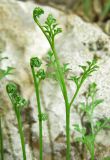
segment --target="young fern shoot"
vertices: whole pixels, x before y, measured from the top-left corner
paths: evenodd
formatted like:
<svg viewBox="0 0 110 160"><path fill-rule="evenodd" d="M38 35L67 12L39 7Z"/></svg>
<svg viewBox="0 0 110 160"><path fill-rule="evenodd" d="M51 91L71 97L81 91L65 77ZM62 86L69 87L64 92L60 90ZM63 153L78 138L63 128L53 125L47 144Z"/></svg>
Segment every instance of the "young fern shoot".
<svg viewBox="0 0 110 160"><path fill-rule="evenodd" d="M62 29L58 27L58 25L55 18L50 14L48 16L46 20L44 25L41 24L39 20L40 17L43 13L44 15L44 10L42 8L38 7L36 7L33 12L33 16L34 20L41 30L47 39L50 45L51 49L50 55L50 60L53 66L55 73L50 76L54 76L57 80L61 88L62 94L64 99L65 105L66 115L65 113L66 121L66 146L67 144L66 153L66 160L70 160L71 158L70 153L71 149L70 144L70 111L72 104L73 104L76 97L77 96L80 89L82 85L85 80L86 79L90 76L92 72L97 71L95 70L99 67L96 64L97 62L94 58L92 62L87 62L87 66L80 66L83 70L83 71L82 75L78 77L77 76L73 76L69 78L74 81L76 85L76 91L71 100L70 102L69 99L66 85L65 80L65 69L68 70L67 65L68 64L66 64L62 66L58 57L58 55L55 48L55 39L56 35L62 32Z"/></svg>
<svg viewBox="0 0 110 160"><path fill-rule="evenodd" d="M82 114L83 116L84 114L83 120L85 116L87 120L90 125L89 124L89 129L85 127L87 126L80 126L79 124L75 124L74 126L75 130L81 134L81 136L76 138L77 143L78 142L83 142L81 143L85 144L87 150L90 154L91 158L91 160L94 160L95 158L95 139L97 135L100 131L100 130L109 126L108 124L110 121L110 119L108 118L104 118L103 121L99 121L95 122L93 120L93 114L96 107L99 107L97 106L103 102L103 100L101 99L96 99L97 90L97 86L95 82L93 82L93 83L89 85L88 91L86 95L86 102L81 103L80 106L80 110ZM88 131L88 129L89 130L89 134ZM83 122L82 124L84 124ZM87 158L86 156L85 158Z"/></svg>
<svg viewBox="0 0 110 160"><path fill-rule="evenodd" d="M70 108L75 99L82 85L86 79L90 76L91 76L92 73L96 71L98 71L96 70L100 67L97 65L97 60L95 58L90 62L91 61L87 61L87 65L79 65L79 67L81 67L83 71L81 75L82 76L77 77L79 76L72 76L71 75L70 80L74 81L74 82L76 85L76 91L70 103Z"/></svg>
<svg viewBox="0 0 110 160"><path fill-rule="evenodd" d="M26 160L26 156L25 143L23 129L21 115L21 111L23 107L27 104L26 100L19 94L17 87L15 83L9 83L8 85L7 83L6 90L13 106L14 111L17 119L18 124L18 128L20 136L21 144L22 148L23 160Z"/></svg>
<svg viewBox="0 0 110 160"><path fill-rule="evenodd" d="M43 135L42 131L43 131L42 125L42 121L48 120L47 119L47 115L44 113L42 113L40 99L39 87L41 80L44 80L46 75L44 70L45 69L40 68L41 66L42 62L41 61L38 57L33 57L32 59L31 57L30 64L31 68L34 81L35 90L36 94L37 103L38 111L39 127L39 143L40 147L39 154L39 159L42 160L43 158L43 137L42 133ZM37 73L36 74L35 68L39 68L41 69L38 69Z"/></svg>

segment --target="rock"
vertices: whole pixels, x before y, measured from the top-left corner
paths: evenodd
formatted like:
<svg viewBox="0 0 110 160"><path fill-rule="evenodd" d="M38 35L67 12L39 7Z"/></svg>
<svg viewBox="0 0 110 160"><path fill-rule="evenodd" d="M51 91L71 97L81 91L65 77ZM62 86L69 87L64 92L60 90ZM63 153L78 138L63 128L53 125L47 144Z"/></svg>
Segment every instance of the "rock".
<svg viewBox="0 0 110 160"><path fill-rule="evenodd" d="M96 109L94 113L94 121L103 119L105 117L110 117L110 107L108 106L110 99L109 97L110 93L109 84L110 74L109 70L110 70L109 60L110 62L110 41L108 36L102 32L102 31L98 26L83 22L79 17L75 16L72 16L68 18L70 18L71 22L70 21L71 27L72 29L66 34L59 38L56 43L57 43L56 47L58 52L58 54L62 63L69 63L72 70L72 73L75 74L79 75L81 72L81 68L80 70L79 65L81 65L85 64L87 60L92 60L93 56L97 56L99 59L98 63L100 67L99 70L90 77L83 86L79 95L76 100L74 105L76 106L82 101L84 101L84 96L83 96L88 87L88 84L95 81L97 83L99 91L98 92L98 98L104 99L104 102L98 107ZM59 88L55 82L51 81L48 81L43 83L42 87L43 99L42 106L44 106L46 111L48 111L49 117L50 117L51 131L51 136L53 143L59 137L59 133L64 137L62 141L64 144L65 140L65 111L64 102L62 98L62 95ZM108 140L109 139L110 131L102 131L97 137L97 142L102 145L106 146L110 146L110 144ZM73 107L72 109L71 118L71 130L73 135L77 137L77 133L73 131L73 124L78 123L80 123L80 117ZM71 97L75 90L75 86L71 82L68 88L68 91L71 99ZM101 153L101 155L99 151L98 158L101 159L103 154L107 151L106 155L107 153L108 155L108 147L107 147L105 152L102 148ZM46 131L44 125L45 134L44 132L45 138L45 142L48 138L48 135ZM72 151L74 154L74 147ZM57 131L56 128L60 128ZM33 99L32 102L34 102ZM106 141L105 139L106 136Z"/></svg>
<svg viewBox="0 0 110 160"><path fill-rule="evenodd" d="M24 93L25 97L27 92L28 87L32 80L29 75L28 72L30 72L29 62L31 57L33 56L37 56L41 57L48 51L49 47L49 45L45 38L34 22L32 18L32 12L33 10L36 6L36 4L29 2L25 3L21 2L16 2L13 0L10 1L4 0L0 2L0 31L0 44L1 56L6 56L10 58L6 61L2 63L2 67L5 68L8 66L11 66L16 68L16 72L15 73L17 76L16 81L14 75L14 81L21 86L21 91L23 86ZM54 14L56 18L62 17L61 20L63 29L65 27L66 19L66 18L63 13L54 9L47 7L45 7L46 17L49 12L51 12ZM21 81L21 78L24 83L20 85ZM45 18L44 16L41 20L43 22ZM26 69L26 65L28 66ZM12 77L11 75L11 79L12 81ZM29 96L28 94L27 97Z"/></svg>
<svg viewBox="0 0 110 160"><path fill-rule="evenodd" d="M29 100L29 104L27 108L24 108L22 115L23 120L25 137L26 141L27 160L38 160L39 151L39 145L38 140L39 136L38 129L38 121L37 114L36 99L34 90L32 77L29 65L29 61L32 56L38 56L43 59L45 64L45 55L49 49L49 45L44 36L39 29L34 23L32 19L32 10L36 5L31 2L19 2L3 0L0 3L0 53L2 57L7 56L10 58L2 63L2 67L5 68L8 66L16 67L14 74L9 76L2 81L2 85L0 88L0 96L2 95L3 99L3 103L7 109L4 116L3 121L3 125L5 149L5 160L21 160L22 155L21 150L20 142L15 115L13 111L5 90L6 83L10 81L14 81L19 87L22 94L25 98ZM97 96L105 100L103 104L98 107L95 111L94 116L94 120L100 119L104 117L110 117L110 109L108 105L110 101L109 95L110 95L109 83L110 75L110 63L109 65L110 57L110 41L108 36L102 32L102 30L97 26L92 24L86 23L80 18L72 14L67 16L62 12L49 7L43 6L45 10L47 16L51 11L62 25L64 33L59 36L56 40L56 46L58 53L60 59L62 63L69 63L72 69L71 73L80 74L81 70L79 69L78 65L83 64L88 60L92 59L94 55L95 56L99 57L99 61L100 69L91 77L86 82L83 87L79 95L76 100L74 105L78 105L80 101L86 100L83 94L87 89L88 84L95 80L98 85L99 90ZM64 103L60 89L58 85L55 81L51 80L46 80L42 82L41 93L41 103L43 108L43 112L48 114L48 120L43 122L43 126L44 156L44 160L49 160L53 158L55 160L65 160L65 152L66 148L65 143L65 108ZM80 117L76 110L72 106L71 119L71 128L72 160L81 160L80 154L78 150L78 145L73 141L73 137L77 136L77 134L73 128L73 124L80 123ZM110 142L108 141L110 132L108 131L101 131L97 138L97 142L100 143L100 147L101 153L96 150L97 156L100 160L103 154L108 157L109 151ZM74 94L75 86L71 82L68 86L68 91L71 99L73 92ZM40 19L44 23L45 16ZM105 146L105 150L103 149Z"/></svg>
<svg viewBox="0 0 110 160"><path fill-rule="evenodd" d="M4 112L3 123L4 140L4 144L5 159L8 160L14 159L17 160L21 160L22 155L20 142L15 114L12 109L11 103L9 101L8 97L6 93L5 86L9 81L15 82L18 86L23 96L30 101L30 98L34 91L32 79L30 70L29 61L32 56L37 56L41 58L49 49L49 45L39 28L35 24L32 18L32 12L36 5L36 4L29 2L25 3L17 2L13 0L8 1L4 0L0 2L0 51L1 57L7 56L9 60L4 60L1 65L4 69L9 66L16 68L13 75L11 75L2 80L2 86L0 86L0 93L3 105L6 109L3 108ZM38 149L39 149L37 136L36 135L38 128L36 131L37 124L35 120L34 116L37 117L37 115L34 115L34 110L31 105L27 107L29 108L24 109L22 114L26 141L26 146L27 156L29 160L33 159L36 160L38 156ZM49 7L42 7L45 9L46 15L51 12L52 12L57 19L60 19L63 25L62 26L65 31L66 17L62 12L56 10ZM46 17L40 18L43 23ZM33 130L35 131L34 134L36 136L31 136ZM45 145L50 145L47 140ZM49 151L44 153L46 157Z"/></svg>

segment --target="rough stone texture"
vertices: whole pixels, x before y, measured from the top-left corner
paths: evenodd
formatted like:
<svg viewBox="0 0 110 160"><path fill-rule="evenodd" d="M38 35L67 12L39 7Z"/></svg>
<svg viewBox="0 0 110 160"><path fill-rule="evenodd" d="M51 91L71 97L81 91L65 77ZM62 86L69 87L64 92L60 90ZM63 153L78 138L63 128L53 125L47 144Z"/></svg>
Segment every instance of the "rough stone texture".
<svg viewBox="0 0 110 160"><path fill-rule="evenodd" d="M5 113L3 120L4 135L5 151L5 159L8 160L14 159L21 160L22 155L21 150L20 141L18 132L16 119L10 103L5 90L5 86L8 81L14 81L19 87L23 96L31 102L30 98L34 91L33 84L30 71L29 63L30 57L38 55L36 56L42 57L46 53L49 48L48 43L45 38L41 32L35 24L32 18L32 11L36 5L33 3L27 2L29 3L16 2L12 0L10 1L4 0L0 2L0 52L2 57L8 56L10 58L4 62L0 65L5 69L8 65L16 68L16 69L13 75L9 76L2 81L3 86L0 86L1 90L0 89L1 98L3 106L2 108ZM36 160L38 156L38 152L35 151L39 149L38 142L38 136L36 136L37 126L37 120L34 118L37 117L37 113L35 115L30 103L27 109L24 109L23 113L24 131L25 131L26 143L27 156L29 160L33 159ZM46 16L51 11L58 20L61 16L60 20L63 28L65 28L66 20L66 16L61 12L54 9L48 7L44 7L46 12ZM48 159L51 157L49 149L46 147L50 145L46 139L45 148L45 155L44 159ZM59 157L60 146L58 150L56 145L56 149ZM41 20L43 22L45 18L44 16ZM35 109L35 102L33 107ZM32 132L31 130L32 127ZM63 145L62 146L63 149Z"/></svg>
<svg viewBox="0 0 110 160"><path fill-rule="evenodd" d="M5 104L6 110L5 115L3 119L3 123L5 150L5 160L21 160L22 156L18 131L17 124L14 113L5 91L5 86L8 81L13 81L18 84L22 94L29 100L29 104L27 108L24 108L22 115L23 119L25 136L26 140L26 147L28 160L37 160L39 147L38 142L38 124L36 104L36 100L33 85L33 83L30 71L29 62L30 57L36 55L40 57L45 61L45 55L49 48L49 46L45 38L39 29L35 26L31 16L33 8L36 7L34 3L26 2L28 3L10 1L8 2L3 0L0 4L0 50L1 56L7 56L10 58L2 63L2 67L4 68L7 66L12 66L16 68L16 70L14 74L6 78L2 82L3 86L0 86L0 93L1 99L3 96L3 104ZM83 21L78 17L74 15L70 15L66 16L61 12L54 9L48 7L44 7L46 14L52 12L61 24L64 30L64 34L59 37L56 41L57 43L56 47L60 58L62 63L66 62L70 63L70 67L72 68L72 73L78 74L82 73L78 66L80 64L84 64L88 60L92 59L94 55L99 57L99 61L100 69L91 77L89 79L82 88L80 94L75 101L75 105L78 105L81 100L83 101L84 99L83 93L85 92L89 83L93 81L96 81L98 85L99 91L97 96L105 99L104 103L97 108L94 114L94 120L103 118L104 116L109 117L110 115L110 109L109 105L110 99L109 97L110 93L110 63L109 65L110 57L110 42L109 37L102 32L101 29L94 25L87 23ZM65 159L65 110L64 103L60 89L58 85L55 81L47 80L42 83L41 93L42 99L43 112L48 113L48 120L43 123L43 127L44 131L43 135L44 145L44 160L61 160ZM100 132L97 138L97 142L100 144L97 148L96 154L99 160L105 155L109 156L110 150L110 143L108 140L110 136L110 130ZM80 118L78 114L74 108L72 108L71 119L71 129L72 151L72 160L80 160L80 154L78 150L78 145L74 143L73 138L77 134L73 129L73 123L80 123ZM71 99L72 94L76 88L72 83L68 85L68 91ZM103 47L99 49L96 42L100 40L103 45ZM45 17L40 20L43 22Z"/></svg>

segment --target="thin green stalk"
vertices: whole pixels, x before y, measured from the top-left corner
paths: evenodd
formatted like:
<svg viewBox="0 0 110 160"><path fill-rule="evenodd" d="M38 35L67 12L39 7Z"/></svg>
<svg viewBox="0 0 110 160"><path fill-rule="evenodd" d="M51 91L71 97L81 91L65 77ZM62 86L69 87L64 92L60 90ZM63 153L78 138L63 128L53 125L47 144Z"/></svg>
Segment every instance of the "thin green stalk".
<svg viewBox="0 0 110 160"><path fill-rule="evenodd" d="M59 59L56 52L54 44L54 40L53 39L52 44L50 41L44 30L38 21L39 20L37 20L34 18L35 21L42 31L46 37L49 43L54 55L57 67L57 70L59 75L59 79L61 86L60 84L62 92L64 98L66 110L66 140L67 144L66 142L67 147L66 154L66 160L70 160L70 147L71 149L70 144L70 112L68 98L66 86L63 73L62 72L62 71Z"/></svg>
<svg viewBox="0 0 110 160"><path fill-rule="evenodd" d="M91 154L91 160L94 160L95 156L94 158L94 143L93 145L93 150Z"/></svg>
<svg viewBox="0 0 110 160"><path fill-rule="evenodd" d="M10 84L7 84L6 89L9 97L13 106L13 108L15 112L18 124L18 129L20 137L22 150L23 158L23 160L26 160L27 159L26 156L25 143L23 129L22 121L21 116L21 111L22 107L24 107L27 103L25 99L21 97L18 91L17 92L17 88L16 84L12 83L8 83Z"/></svg>
<svg viewBox="0 0 110 160"><path fill-rule="evenodd" d="M65 79L62 67L60 63L60 61L57 53L55 47L55 36L60 33L61 33L62 29L57 27L58 24L57 23L55 18L50 14L48 16L46 20L44 25L42 26L40 22L39 21L40 16L43 14L44 14L44 10L42 8L38 7L36 7L33 12L33 18L36 23L39 27L47 39L50 45L52 52L52 56L54 56L55 64L55 68L56 74L59 84L60 85L63 96L65 102L66 116L66 143L67 147L66 154L66 160L70 160L70 152L71 148L70 143L70 110L71 106L73 103L79 91L82 84L87 77L90 76L91 73L96 70L97 66L95 65L96 63L96 61L89 62L88 60L87 64L89 65L85 66L81 66L81 67L83 70L83 75L78 78L76 77L73 77L73 82L75 78L75 82L77 86L77 88L75 94L74 94L72 99L69 103L67 90L66 86Z"/></svg>
<svg viewBox="0 0 110 160"><path fill-rule="evenodd" d="M91 114L90 119L91 129L92 135L94 135L94 131L93 120L92 116Z"/></svg>
<svg viewBox="0 0 110 160"><path fill-rule="evenodd" d="M93 108L94 102L94 96L92 96L92 102L91 109L92 109L90 118L91 130L92 136L94 136L94 131L93 120L93 116L94 106ZM95 152L94 154L94 141L93 139L92 149L91 156L91 160L94 160L95 157L94 156Z"/></svg>
<svg viewBox="0 0 110 160"><path fill-rule="evenodd" d="M95 157L93 156L95 155L94 150L94 139L93 141L92 144L93 142L92 147L91 156L91 160L94 160ZM92 136L94 136L94 129L93 124L93 120L91 120L91 124Z"/></svg>
<svg viewBox="0 0 110 160"><path fill-rule="evenodd" d="M64 77L61 67L60 62L58 57L54 46L54 41L52 46L51 44L51 48L53 52L56 62L57 66L57 69L59 73L59 77L62 85L62 89L61 87L64 98L66 107L68 107L69 110L69 105L67 92L66 85L64 78Z"/></svg>
<svg viewBox="0 0 110 160"><path fill-rule="evenodd" d="M53 54L55 58L56 64L56 69L58 73L59 81L62 92L64 98L66 111L66 143L67 147L66 154L66 160L70 160L70 152L71 148L70 141L70 110L67 91L66 87L66 83L65 82L64 77L61 66L58 56L56 52L56 50L54 44L55 44L54 41L54 35L52 41L53 42L51 42L43 28L37 19L33 16L33 17L35 21L46 37L49 43L52 50Z"/></svg>
<svg viewBox="0 0 110 160"><path fill-rule="evenodd" d="M85 79L84 78L85 75L83 75L79 84L76 89L75 94L73 96L69 106L71 108L72 105L77 96L80 89Z"/></svg>
<svg viewBox="0 0 110 160"><path fill-rule="evenodd" d="M35 89L36 93L37 103L38 108L39 120L39 146L40 144L39 156L40 160L44 159L43 158L43 147L42 134L42 120L41 115L42 117L41 106L40 101L39 88L39 81L36 77L36 76L35 72L34 67L31 67L34 80Z"/></svg>
<svg viewBox="0 0 110 160"><path fill-rule="evenodd" d="M17 116L18 126L20 137L22 149L23 156L23 160L26 160L26 155L25 146L25 142L24 138L23 129L21 117L19 108L17 108L17 112L16 110Z"/></svg>
<svg viewBox="0 0 110 160"><path fill-rule="evenodd" d="M68 105L67 102L68 104L68 99L66 85L65 83L63 74L61 68L60 62L56 52L54 44L54 40L53 40L52 44L45 32L43 28L40 24L38 20L34 18L34 15L33 17L34 19L37 24L42 31L45 36L47 39L53 52L56 62L57 66L57 68L59 75L62 86L62 88L61 89L64 97L65 103L66 103L68 107Z"/></svg>
<svg viewBox="0 0 110 160"><path fill-rule="evenodd" d="M67 144L66 151L66 160L70 160L71 147L70 138L70 107L69 106L71 105L69 105L67 92L66 85L64 78L64 76L62 72L61 67L58 56L57 55L54 45L54 42L53 45L51 47L52 50L56 61L57 67L57 71L58 69L60 81L62 86L61 87L65 103L66 113L66 146Z"/></svg>
<svg viewBox="0 0 110 160"><path fill-rule="evenodd" d="M63 73L61 67L60 62L55 49L54 44L54 40L53 43L51 46L51 48L53 52L56 62L57 66L57 68L59 75L61 86L62 93L64 98L66 111L66 146L67 144L66 151L66 160L70 160L71 147L70 138L70 109L68 100L68 96L66 87L66 83L65 82Z"/></svg>
<svg viewBox="0 0 110 160"><path fill-rule="evenodd" d="M3 139L2 126L2 118L0 116L0 147L1 155L0 153L1 160L4 160L3 145Z"/></svg>
<svg viewBox="0 0 110 160"><path fill-rule="evenodd" d="M67 144L66 153L66 160L70 160L71 144L70 141L70 110L67 109L66 112L66 146Z"/></svg>
<svg viewBox="0 0 110 160"><path fill-rule="evenodd" d="M73 103L78 94L80 88L77 88L75 93L70 103L69 107L71 107L71 106Z"/></svg>

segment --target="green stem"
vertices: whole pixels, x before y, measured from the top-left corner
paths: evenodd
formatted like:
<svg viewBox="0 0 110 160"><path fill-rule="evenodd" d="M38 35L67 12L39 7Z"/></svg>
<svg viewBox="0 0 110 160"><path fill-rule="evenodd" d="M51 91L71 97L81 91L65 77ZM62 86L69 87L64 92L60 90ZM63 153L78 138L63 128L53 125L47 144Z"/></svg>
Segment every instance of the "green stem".
<svg viewBox="0 0 110 160"><path fill-rule="evenodd" d="M71 108L72 105L74 101L77 96L80 89L85 79L84 80L84 76L83 76L78 86L77 87L77 88L74 95L73 96L69 106Z"/></svg>
<svg viewBox="0 0 110 160"><path fill-rule="evenodd" d="M35 89L36 93L37 103L38 108L39 120L39 143L40 147L39 158L41 160L43 159L43 143L42 136L43 138L42 133L42 121L41 114L42 116L41 107L40 101L39 88L39 81L36 77L36 76L35 72L34 67L31 67L34 80Z"/></svg>
<svg viewBox="0 0 110 160"><path fill-rule="evenodd" d="M22 128L23 128L22 123L20 111L20 109L15 105L14 104L10 94L8 94L11 101L13 105L13 108L15 112L18 124L18 128L20 136L21 144L22 148L23 160L24 160L28 159L26 157L25 144L24 136Z"/></svg>
<svg viewBox="0 0 110 160"><path fill-rule="evenodd" d="M91 156L91 160L94 160L94 154L95 156L94 149L94 139L93 141L92 144L93 142L92 147ZM93 137L94 135L94 131L93 124L91 124L92 134ZM92 121L91 121L92 123L94 122Z"/></svg>
<svg viewBox="0 0 110 160"><path fill-rule="evenodd" d="M55 58L58 71L60 80L62 85L61 88L64 98L66 106L68 106L69 102L68 101L67 91L66 86L64 79L63 73L61 67L60 62L55 49L54 42L54 38L52 42L50 40L46 34L43 28L39 22L35 17L33 17L35 22L36 22L39 27L47 39L53 52Z"/></svg>
<svg viewBox="0 0 110 160"><path fill-rule="evenodd" d="M59 77L62 85L62 89L61 87L64 98L65 102L65 106L68 107L69 106L68 98L66 86L64 79L64 75L63 75L60 63L55 49L54 46L53 44L52 50L56 61L58 73L59 73ZM68 108L68 109L69 109L70 108Z"/></svg>
<svg viewBox="0 0 110 160"><path fill-rule="evenodd" d="M74 101L78 94L80 88L77 88L75 93L70 103L69 107L71 108L72 105Z"/></svg>
<svg viewBox="0 0 110 160"><path fill-rule="evenodd" d="M94 132L93 121L92 115L91 114L90 119L91 127L92 135L94 135Z"/></svg>
<svg viewBox="0 0 110 160"><path fill-rule="evenodd" d="M94 135L94 129L93 120L93 116L94 106L93 108L94 102L94 97L93 95L92 99L91 112L90 118L91 132L93 137ZM91 156L91 160L94 160L94 153L95 155L94 151L94 139L92 143L93 143L92 145ZM94 136L94 138L95 138L95 137Z"/></svg>
<svg viewBox="0 0 110 160"><path fill-rule="evenodd" d="M70 110L67 110L66 113L66 142L67 146L66 153L66 160L70 160L71 144L70 141Z"/></svg>
<svg viewBox="0 0 110 160"><path fill-rule="evenodd" d="M93 150L91 154L91 160L94 160L94 143L93 145Z"/></svg>
<svg viewBox="0 0 110 160"><path fill-rule="evenodd" d="M66 146L67 144L66 151L66 160L70 160L71 147L70 138L70 109L69 105L67 92L66 85L65 83L63 74L61 68L60 64L56 51L54 47L54 42L52 48L52 50L56 61L57 67L57 71L58 69L60 81L62 85L61 86L62 91L65 102L66 112Z"/></svg>
<svg viewBox="0 0 110 160"><path fill-rule="evenodd" d="M66 140L67 144L66 142L67 147L66 154L66 160L70 160L70 147L71 149L70 142L70 110L68 98L66 86L63 73L61 67L59 59L57 54L56 51L54 44L54 37L52 41L52 43L46 34L43 28L40 24L38 20L35 18L34 19L35 21L42 31L46 37L49 43L54 55L56 62L57 69L59 80L60 85L64 99L65 103L66 113Z"/></svg>
<svg viewBox="0 0 110 160"><path fill-rule="evenodd" d="M3 139L2 126L2 118L0 116L0 146L1 156L0 154L1 160L5 160L4 159L3 146Z"/></svg>
<svg viewBox="0 0 110 160"><path fill-rule="evenodd" d="M16 112L18 124L18 127L20 136L22 149L23 156L23 160L26 160L26 154L25 147L25 143L23 131L22 127L23 129L22 122L19 108L14 107L16 108Z"/></svg>

